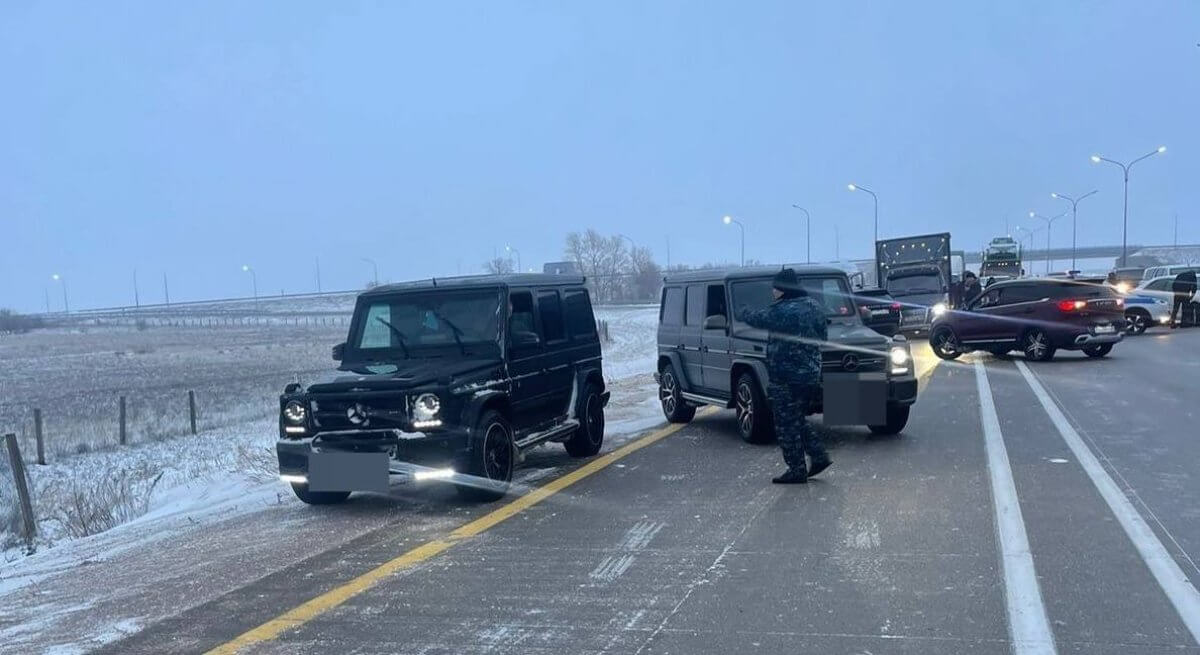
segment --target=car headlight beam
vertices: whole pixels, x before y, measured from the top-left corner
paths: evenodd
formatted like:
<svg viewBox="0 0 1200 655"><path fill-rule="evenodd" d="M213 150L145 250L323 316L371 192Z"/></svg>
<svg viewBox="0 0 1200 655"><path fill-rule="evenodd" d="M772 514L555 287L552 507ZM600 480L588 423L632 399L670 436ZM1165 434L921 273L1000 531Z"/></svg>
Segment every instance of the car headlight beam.
<svg viewBox="0 0 1200 655"><path fill-rule="evenodd" d="M430 393L422 393L414 399L412 408L414 421L421 422L426 422L434 420L439 414L441 407L441 403L440 399L436 394Z"/></svg>
<svg viewBox="0 0 1200 655"><path fill-rule="evenodd" d="M907 365L910 359L909 353L903 347L893 347L890 351L890 360L893 366L901 367Z"/></svg>
<svg viewBox="0 0 1200 655"><path fill-rule="evenodd" d="M947 312L948 308L946 304L940 302L932 306L931 310L934 317L938 317L941 316Z"/></svg>
<svg viewBox="0 0 1200 655"><path fill-rule="evenodd" d="M283 410L283 416L286 422L295 425L302 425L305 421L307 415L307 411L304 405L297 401L289 401L285 406Z"/></svg>

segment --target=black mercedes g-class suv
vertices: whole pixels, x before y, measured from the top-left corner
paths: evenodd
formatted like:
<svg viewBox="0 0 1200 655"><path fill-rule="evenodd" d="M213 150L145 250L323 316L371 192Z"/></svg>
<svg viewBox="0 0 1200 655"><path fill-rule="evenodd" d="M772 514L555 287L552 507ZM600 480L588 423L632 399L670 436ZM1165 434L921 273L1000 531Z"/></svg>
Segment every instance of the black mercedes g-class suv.
<svg viewBox="0 0 1200 655"><path fill-rule="evenodd" d="M706 404L736 409L739 434L747 442L762 443L774 438L773 420L765 396L768 377L765 361L767 332L741 323L736 317L740 308L758 309L772 302L772 279L780 267L750 267L725 270L694 271L665 277L660 306L657 373L662 410L670 422L689 422L698 406ZM867 425L874 434L894 434L903 430L918 392L910 346L903 336L886 337L865 326L855 305L846 273L836 268L795 265L800 282L813 299L825 307L828 319L828 344L822 347L822 396L804 410L808 414L822 413L824 425Z"/></svg>
<svg viewBox="0 0 1200 655"><path fill-rule="evenodd" d="M523 452L545 441L561 441L573 457L593 456L601 449L608 396L602 373L601 349L584 277L566 275L520 274L434 279L376 287L359 295L346 342L333 347L333 358L341 363L335 372L309 385L289 384L280 398L278 454L280 474L301 500L312 505L342 502L353 491L387 492L390 475L415 481L448 480L467 498L490 501L504 496Z"/></svg>

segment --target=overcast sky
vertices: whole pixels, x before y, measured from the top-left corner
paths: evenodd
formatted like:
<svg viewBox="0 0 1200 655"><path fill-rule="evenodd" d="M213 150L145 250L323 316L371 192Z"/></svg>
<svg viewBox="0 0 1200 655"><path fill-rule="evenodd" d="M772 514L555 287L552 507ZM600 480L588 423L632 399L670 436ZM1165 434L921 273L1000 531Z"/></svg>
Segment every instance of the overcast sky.
<svg viewBox="0 0 1200 655"><path fill-rule="evenodd" d="M519 249L525 268L561 258L564 233L589 227L627 235L665 260L669 234L672 263L737 260L737 228L721 225L722 214L745 222L747 257L773 262L803 258L805 226L793 202L811 210L814 259L834 258L834 226L840 227L842 257L870 257L871 198L845 189L853 180L879 193L881 237L949 230L957 248L977 248L1033 210L1050 215L1069 207L1048 194L1101 192L1080 204L1080 244L1120 243L1121 170L1088 162L1094 152L1126 161L1165 143L1169 150L1134 167L1130 201L1130 242L1170 243L1177 211L1180 242L1200 242L1200 46L1200 4L1193 2L739 2L455 3L245 2L37 3L17 0L0 6L0 72L6 91L0 105L0 305L40 311L48 288L53 309L62 307L54 272L68 281L73 308L132 303L136 267L144 301L161 301L164 271L175 300L250 294L244 263L255 267L261 294L313 290L318 256L325 290L359 287L371 277L370 257L390 281L474 271L508 243ZM1055 245L1070 245L1070 220L1055 223Z"/></svg>

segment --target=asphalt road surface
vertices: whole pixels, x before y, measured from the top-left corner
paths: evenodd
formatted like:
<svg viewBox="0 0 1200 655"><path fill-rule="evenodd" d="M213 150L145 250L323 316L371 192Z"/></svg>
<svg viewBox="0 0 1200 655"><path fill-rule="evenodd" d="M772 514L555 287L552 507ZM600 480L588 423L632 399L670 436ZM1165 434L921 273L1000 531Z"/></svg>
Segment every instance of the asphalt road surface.
<svg viewBox="0 0 1200 655"><path fill-rule="evenodd" d="M122 559L65 573L82 603L95 585L136 584L138 567L176 570L178 575L127 598L145 629L101 649L113 653L245 652L250 653L1197 653L1200 630L1200 505L1200 329L1128 338L1104 361L1069 352L1042 364L978 354L935 365L923 354L928 374L908 427L900 437L874 437L860 429L821 429L836 464L804 487L769 484L783 466L776 446L750 446L737 439L731 411L705 412L687 427L655 430L628 445L497 503L465 506L446 488L413 489L393 498L363 496L340 508L291 508L285 513L241 516ZM97 605L95 620L111 620L119 609Z"/></svg>

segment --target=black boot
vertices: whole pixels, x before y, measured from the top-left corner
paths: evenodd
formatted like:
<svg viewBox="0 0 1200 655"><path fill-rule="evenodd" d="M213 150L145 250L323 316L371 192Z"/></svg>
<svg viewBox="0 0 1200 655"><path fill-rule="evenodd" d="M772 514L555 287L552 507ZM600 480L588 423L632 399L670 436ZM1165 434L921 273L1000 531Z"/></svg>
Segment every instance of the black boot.
<svg viewBox="0 0 1200 655"><path fill-rule="evenodd" d="M817 475L828 468L832 463L831 459L826 455L816 458L814 458L809 466L808 477L812 477Z"/></svg>
<svg viewBox="0 0 1200 655"><path fill-rule="evenodd" d="M781 475L772 479L772 482L776 484L803 484L807 482L807 473L803 471L797 471L790 469Z"/></svg>

